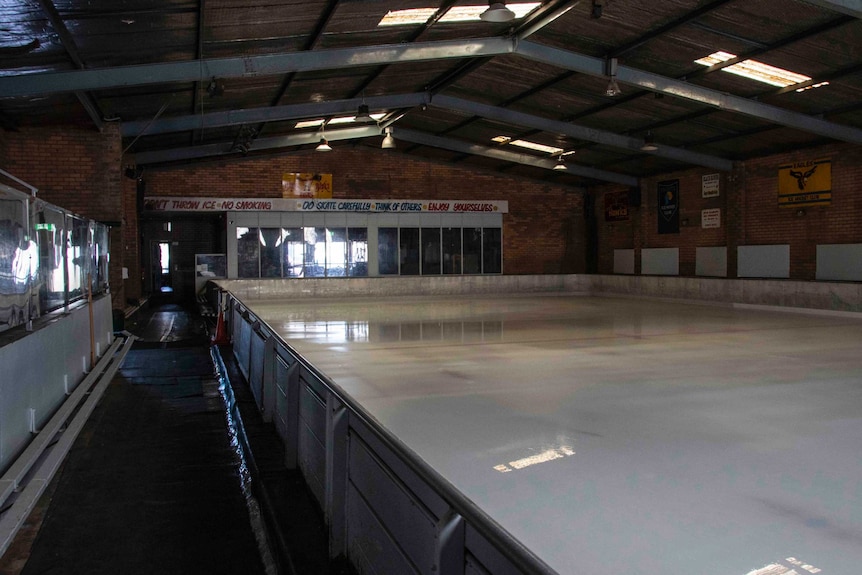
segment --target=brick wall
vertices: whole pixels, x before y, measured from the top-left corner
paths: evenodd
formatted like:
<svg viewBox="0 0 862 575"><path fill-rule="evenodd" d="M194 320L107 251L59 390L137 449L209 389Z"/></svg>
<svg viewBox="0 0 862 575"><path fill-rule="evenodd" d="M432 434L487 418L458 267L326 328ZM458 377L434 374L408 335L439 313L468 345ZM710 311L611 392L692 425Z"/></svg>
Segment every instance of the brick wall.
<svg viewBox="0 0 862 575"><path fill-rule="evenodd" d="M448 165L409 158L399 153L373 149L340 147L327 155L310 151L277 157L233 159L189 167L148 171L145 175L148 196L189 196L281 197L282 173L309 172L333 174L334 198L364 198L509 200L509 213L503 216L504 272L508 274L583 272L584 237L581 193L570 188Z"/></svg>
<svg viewBox="0 0 862 575"><path fill-rule="evenodd" d="M123 217L121 160L122 152L119 124L107 124L103 131L74 128L25 129L15 132L3 132L0 141L0 167L39 189L38 198L88 218L105 222L122 223ZM123 307L124 298L121 271L123 265L121 231L113 230L111 236L110 282L114 307Z"/></svg>
<svg viewBox="0 0 862 575"><path fill-rule="evenodd" d="M716 171L707 169L695 169L642 179L642 207L630 210L630 220L625 222L604 222L603 194L626 189L614 186L599 186L594 189L599 230L599 273L613 273L613 249L636 249L636 273L639 273L639 249L645 248L679 247L680 275L690 276L695 274L695 255L697 247L728 246L728 277L736 277L736 247L743 245L790 244L791 257L790 275L792 279L811 280L815 278L816 262L816 245L832 243L862 243L862 147L837 144L793 153L767 157L742 163L731 173L721 174L720 195L716 198L702 198L702 176ZM785 164L820 158L832 158L832 204L828 207L806 208L804 215L797 215L797 210L778 207L778 167ZM657 182L678 179L680 186L680 234L658 234L657 215ZM701 209L721 208L721 228L704 230L701 225Z"/></svg>

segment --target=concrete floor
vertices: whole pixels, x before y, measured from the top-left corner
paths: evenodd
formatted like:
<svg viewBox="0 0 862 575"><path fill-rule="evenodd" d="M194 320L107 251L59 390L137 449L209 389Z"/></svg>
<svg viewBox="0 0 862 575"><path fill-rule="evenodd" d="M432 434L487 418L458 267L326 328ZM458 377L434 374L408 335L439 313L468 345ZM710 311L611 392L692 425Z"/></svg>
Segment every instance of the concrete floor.
<svg viewBox="0 0 862 575"><path fill-rule="evenodd" d="M390 430L560 573L748 574L774 563L806 572L839 575L862 572L862 320L831 316L748 310L629 299L531 295L522 297L248 302L251 308Z"/></svg>

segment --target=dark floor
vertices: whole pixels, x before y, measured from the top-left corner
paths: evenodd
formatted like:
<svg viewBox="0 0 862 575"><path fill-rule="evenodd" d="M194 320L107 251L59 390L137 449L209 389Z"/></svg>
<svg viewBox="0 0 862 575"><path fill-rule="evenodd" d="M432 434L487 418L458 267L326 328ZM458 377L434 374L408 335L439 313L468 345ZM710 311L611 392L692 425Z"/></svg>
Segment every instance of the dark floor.
<svg viewBox="0 0 862 575"><path fill-rule="evenodd" d="M344 571L328 563L325 532L319 512L298 474L284 470L282 450L271 426L263 422L232 360L229 347L220 348L236 399L245 427L238 435L253 446L257 457L239 451L228 427L226 409L209 342L207 326L197 314L177 305L147 306L125 321L124 329L143 338L135 344L76 441L65 462L15 543L0 560L0 575L85 574L242 574L269 573L336 574ZM246 496L249 492L259 503L268 528L252 529ZM251 471L245 492L240 478L244 462Z"/></svg>

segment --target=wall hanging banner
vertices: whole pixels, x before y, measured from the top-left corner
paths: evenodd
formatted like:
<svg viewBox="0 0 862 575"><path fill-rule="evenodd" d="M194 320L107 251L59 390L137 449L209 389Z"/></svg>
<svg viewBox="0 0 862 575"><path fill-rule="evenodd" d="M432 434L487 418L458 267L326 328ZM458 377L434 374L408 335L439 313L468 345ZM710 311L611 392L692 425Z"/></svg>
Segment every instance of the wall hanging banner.
<svg viewBox="0 0 862 575"><path fill-rule="evenodd" d="M831 160L827 158L778 166L778 207L830 206L832 197Z"/></svg>
<svg viewBox="0 0 862 575"><path fill-rule="evenodd" d="M618 221L625 221L629 220L629 213L628 208L629 196L629 192L612 192L604 194L604 199L605 221L611 222Z"/></svg>
<svg viewBox="0 0 862 575"><path fill-rule="evenodd" d="M659 182L657 186L657 198L658 234L668 234L679 233L679 179Z"/></svg>
<svg viewBox="0 0 862 575"><path fill-rule="evenodd" d="M446 200L405 200L333 199L241 198L152 197L145 197L144 202L144 210L150 212L222 212L226 211L311 212L407 213L508 213L508 201Z"/></svg>
<svg viewBox="0 0 862 575"><path fill-rule="evenodd" d="M298 173L284 173L282 180L283 198L315 198L328 199L332 198L332 174Z"/></svg>

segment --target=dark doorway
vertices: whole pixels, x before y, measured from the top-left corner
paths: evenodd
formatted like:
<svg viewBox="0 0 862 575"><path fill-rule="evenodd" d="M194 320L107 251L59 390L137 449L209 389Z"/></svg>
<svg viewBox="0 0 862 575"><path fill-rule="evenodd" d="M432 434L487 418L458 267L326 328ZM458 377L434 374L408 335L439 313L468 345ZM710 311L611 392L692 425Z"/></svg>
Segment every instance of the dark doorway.
<svg viewBox="0 0 862 575"><path fill-rule="evenodd" d="M154 301L162 303L192 304L195 298L195 254L225 253L225 235L224 214L173 213L152 215L142 221L142 268L149 271L144 276L144 292Z"/></svg>

